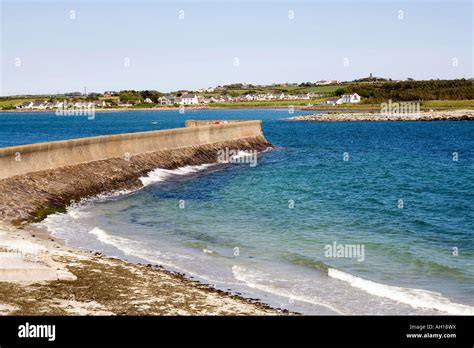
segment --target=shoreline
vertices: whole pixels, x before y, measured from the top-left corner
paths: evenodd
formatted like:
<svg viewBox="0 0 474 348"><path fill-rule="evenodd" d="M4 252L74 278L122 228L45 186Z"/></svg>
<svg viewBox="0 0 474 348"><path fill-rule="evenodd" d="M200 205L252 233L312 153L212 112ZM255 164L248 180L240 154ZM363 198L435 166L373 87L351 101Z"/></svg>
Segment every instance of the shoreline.
<svg viewBox="0 0 474 348"><path fill-rule="evenodd" d="M221 148L228 147L246 150L252 149L261 152L272 146L262 135L174 149L161 150L133 155L129 158L112 158L77 164L4 178L0 180L0 272L0 314L7 315L275 315L290 314L287 310L273 308L257 299L245 298L238 293L226 292L192 279L183 274L164 269L161 265L137 264L91 251L87 251L67 246L44 229L30 224L44 219L47 215L65 211L69 205L82 200L117 191L141 189L144 185L139 179L157 168L174 169L189 165L196 165L217 163L216 151Z"/></svg>
<svg viewBox="0 0 474 348"><path fill-rule="evenodd" d="M185 106L184 110L209 110L232 109L288 109L289 106L284 105L282 106L274 105L276 106L259 106L261 105L251 106L246 105L242 106L236 105L234 106L217 106L213 107L205 106ZM95 109L95 113L108 112L119 112L142 111L179 111L181 107L162 107L144 108L140 107L134 108L99 108ZM54 113L57 111L54 109L25 109L3 110L0 109L0 112L7 113ZM305 106L293 106L295 110L305 110Z"/></svg>
<svg viewBox="0 0 474 348"><path fill-rule="evenodd" d="M287 120L294 121L319 122L366 122L389 121L391 122L400 121L470 121L474 120L474 110L466 109L457 109L459 110L436 111L421 111L417 113L397 114L386 114L379 112L344 112L322 113L298 116L287 118Z"/></svg>
<svg viewBox="0 0 474 348"><path fill-rule="evenodd" d="M230 292L217 289L209 285L192 279L184 274L167 270L160 265L148 264L138 264L105 255L92 250L83 250L69 246L53 237L45 229L27 225L20 228L0 224L0 244L5 254L10 249L12 253L10 268L17 266L20 259L12 254L21 252L23 256L22 262L57 274L57 278L49 277L42 279L20 279L0 282L0 315L281 315L296 314L283 309L273 308L257 299L246 298ZM37 248L38 252L31 253L33 246Z"/></svg>

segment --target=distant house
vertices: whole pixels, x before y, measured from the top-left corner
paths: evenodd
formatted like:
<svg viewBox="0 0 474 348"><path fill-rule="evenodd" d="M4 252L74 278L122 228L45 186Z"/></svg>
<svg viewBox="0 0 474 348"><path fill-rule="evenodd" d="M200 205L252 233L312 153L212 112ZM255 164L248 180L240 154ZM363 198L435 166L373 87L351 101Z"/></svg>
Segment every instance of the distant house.
<svg viewBox="0 0 474 348"><path fill-rule="evenodd" d="M314 83L317 85L325 85L336 84L339 82L336 80L321 80Z"/></svg>
<svg viewBox="0 0 474 348"><path fill-rule="evenodd" d="M123 107L129 107L134 105L127 101L119 101L118 104L118 106Z"/></svg>
<svg viewBox="0 0 474 348"><path fill-rule="evenodd" d="M182 99L174 96L163 96L159 98L158 99L158 103L162 105L169 105L180 104Z"/></svg>
<svg viewBox="0 0 474 348"><path fill-rule="evenodd" d="M325 102L324 100L322 104L329 105L336 105L336 104L338 100L338 98L328 98L330 99L326 99Z"/></svg>
<svg viewBox="0 0 474 348"><path fill-rule="evenodd" d="M16 106L17 109L28 109L32 107L33 106L33 102L26 102L22 103Z"/></svg>
<svg viewBox="0 0 474 348"><path fill-rule="evenodd" d="M198 100L199 104L208 104L210 101L211 100L202 96L198 96Z"/></svg>
<svg viewBox="0 0 474 348"><path fill-rule="evenodd" d="M354 94L344 94L337 100L336 104L357 103L360 103L361 99L361 97L356 93L352 93Z"/></svg>
<svg viewBox="0 0 474 348"><path fill-rule="evenodd" d="M153 101L149 98L147 98L143 101L146 103L153 103Z"/></svg>
<svg viewBox="0 0 474 348"><path fill-rule="evenodd" d="M37 100L32 104L31 108L34 109L45 109L47 104L45 101L41 100Z"/></svg>
<svg viewBox="0 0 474 348"><path fill-rule="evenodd" d="M184 105L195 105L199 103L198 98L196 95L190 94L183 94L181 97L181 104Z"/></svg>
<svg viewBox="0 0 474 348"><path fill-rule="evenodd" d="M113 96L117 93L114 91L105 91L104 94L105 97L108 97Z"/></svg>

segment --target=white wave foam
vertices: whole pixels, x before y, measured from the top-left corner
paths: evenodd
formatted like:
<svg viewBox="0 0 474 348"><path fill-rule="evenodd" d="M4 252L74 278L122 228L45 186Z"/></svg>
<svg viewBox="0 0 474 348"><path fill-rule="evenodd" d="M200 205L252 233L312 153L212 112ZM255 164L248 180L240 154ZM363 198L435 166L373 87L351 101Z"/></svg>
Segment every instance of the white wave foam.
<svg viewBox="0 0 474 348"><path fill-rule="evenodd" d="M128 255L135 255L136 248L144 247L137 242L121 237L117 236L113 236L107 233L103 230L95 226L89 233L95 235L100 242L113 246ZM135 244L135 248L131 247L131 244Z"/></svg>
<svg viewBox="0 0 474 348"><path fill-rule="evenodd" d="M342 315L347 314L335 307L327 303L322 302L313 296L311 297L299 294L296 294L280 287L276 287L261 283L266 280L271 279L270 275L257 270L250 270L241 266L233 265L232 271L235 278L243 282L249 287L284 297L288 298L293 301L300 301L327 308L334 312Z"/></svg>
<svg viewBox="0 0 474 348"><path fill-rule="evenodd" d="M147 249L146 244L141 242L122 237L112 235L98 227L94 227L89 233L95 235L100 242L112 246L127 255L137 257L152 263L170 267L181 272L192 274L190 271L177 265L174 259L177 261L193 261L193 257L179 254L174 254L171 256L164 254L157 250L153 250Z"/></svg>
<svg viewBox="0 0 474 348"><path fill-rule="evenodd" d="M147 177L141 177L139 178L143 185L147 186L153 183L160 182L174 175L186 175L194 173L207 168L213 164L201 164L203 165L190 166L186 166L182 167L172 170L158 168L148 173Z"/></svg>
<svg viewBox="0 0 474 348"><path fill-rule="evenodd" d="M386 285L363 279L330 267L328 270L328 276L348 283L353 287L360 289L370 294L377 296L386 298L409 305L415 308L424 308L433 309L456 315L474 315L474 308L469 306L452 302L441 294L436 292L426 290L400 287Z"/></svg>

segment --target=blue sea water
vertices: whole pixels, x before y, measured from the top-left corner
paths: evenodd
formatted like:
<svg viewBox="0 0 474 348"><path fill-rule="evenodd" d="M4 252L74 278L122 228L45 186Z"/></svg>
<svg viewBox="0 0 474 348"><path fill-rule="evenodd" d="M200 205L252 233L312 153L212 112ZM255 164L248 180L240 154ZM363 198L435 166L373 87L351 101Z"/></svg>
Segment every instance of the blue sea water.
<svg viewBox="0 0 474 348"><path fill-rule="evenodd" d="M0 147L29 143L98 135L181 127L186 119L262 119L265 137L277 147L260 155L256 166L241 164L220 164L197 169L187 168L178 172L157 171L156 181L138 191L97 198L70 209L68 213L51 216L43 223L54 234L75 246L94 249L133 261L158 263L220 288L263 300L270 304L310 314L474 314L474 122L346 122L324 123L287 121L288 110L256 109L187 111L183 116L176 111L141 111L98 113L93 121L83 117L61 117L45 113L0 114ZM328 249L334 245L355 245L363 255L328 255ZM295 109L295 115L306 113Z"/></svg>

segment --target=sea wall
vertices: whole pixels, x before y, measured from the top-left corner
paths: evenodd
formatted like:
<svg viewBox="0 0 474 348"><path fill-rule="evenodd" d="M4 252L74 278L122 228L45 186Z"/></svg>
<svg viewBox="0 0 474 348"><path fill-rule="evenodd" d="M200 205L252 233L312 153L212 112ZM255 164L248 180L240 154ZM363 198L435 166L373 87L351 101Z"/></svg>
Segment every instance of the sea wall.
<svg viewBox="0 0 474 348"><path fill-rule="evenodd" d="M260 152L272 146L262 134L260 121L244 121L219 125L192 126L188 128L90 138L30 145L1 149L0 166L7 165L1 169L3 177L0 181L0 223L18 225L34 221L39 221L49 214L64 210L72 201L77 202L82 199L121 190L135 190L143 186L140 178L157 168L174 169L188 165L196 165L216 163L219 150L226 148L244 150L256 150ZM12 155L21 150L21 160L13 164ZM131 156L123 156L126 152Z"/></svg>
<svg viewBox="0 0 474 348"><path fill-rule="evenodd" d="M257 120L252 121L220 122L218 124L213 121L192 121L184 128L145 132L93 137L10 147L0 149L0 179L39 171L52 169L89 162L120 157L129 157L138 154L214 143L259 136L263 136L261 128L261 121Z"/></svg>

